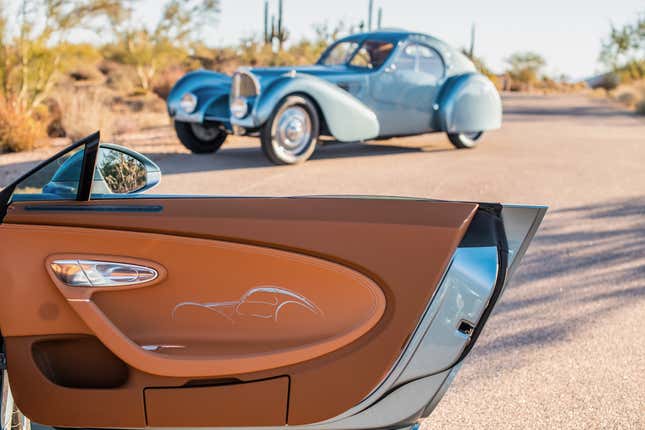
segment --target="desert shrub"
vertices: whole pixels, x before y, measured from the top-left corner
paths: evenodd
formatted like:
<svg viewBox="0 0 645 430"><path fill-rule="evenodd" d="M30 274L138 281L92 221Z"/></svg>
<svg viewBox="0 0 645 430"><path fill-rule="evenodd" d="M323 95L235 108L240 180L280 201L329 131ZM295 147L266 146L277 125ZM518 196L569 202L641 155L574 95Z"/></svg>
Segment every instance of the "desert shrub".
<svg viewBox="0 0 645 430"><path fill-rule="evenodd" d="M19 103L0 98L0 152L16 152L34 149L45 135L45 128L42 122L26 109Z"/></svg>
<svg viewBox="0 0 645 430"><path fill-rule="evenodd" d="M87 45L71 45L65 41L69 33L80 28L92 27L103 18L117 19L123 10L122 5L116 0L76 0L60 1L38 0L21 0L16 2L18 10L30 12L13 16L0 3L0 84L0 95L6 100L13 100L12 105L21 107L16 113L21 115L32 116L47 98L61 74L74 61L83 62L96 53Z"/></svg>
<svg viewBox="0 0 645 430"><path fill-rule="evenodd" d="M636 104L635 112L640 115L645 115L645 99L644 97L641 101Z"/></svg>
<svg viewBox="0 0 645 430"><path fill-rule="evenodd" d="M184 68L180 66L172 66L162 71L154 80L153 86L152 90L157 96L164 100L168 97L169 93L176 81L182 77L186 72Z"/></svg>
<svg viewBox="0 0 645 430"><path fill-rule="evenodd" d="M107 79L95 65L85 64L70 68L66 74L71 80L75 82L93 84L102 83Z"/></svg>
<svg viewBox="0 0 645 430"><path fill-rule="evenodd" d="M631 107L636 105L640 99L640 96L635 89L627 88L620 91L616 93L615 98L618 102L626 106Z"/></svg>
<svg viewBox="0 0 645 430"><path fill-rule="evenodd" d="M52 97L60 107L61 111L61 122L67 136L73 140L81 138L95 131L101 129L102 135L108 137L112 135L115 119L111 107L112 94L104 88L96 87L74 87L66 86L57 89Z"/></svg>
<svg viewBox="0 0 645 430"><path fill-rule="evenodd" d="M539 54L532 52L518 52L513 54L506 59L506 63L510 66L507 72L512 80L511 91L525 90L529 89L538 81L541 69L545 66L546 62L544 58Z"/></svg>
<svg viewBox="0 0 645 430"><path fill-rule="evenodd" d="M129 94L135 91L137 87L137 77L133 66L121 64L113 61L105 60L98 64L98 69L106 78L105 83L108 88L116 91L122 94Z"/></svg>
<svg viewBox="0 0 645 430"><path fill-rule="evenodd" d="M163 4L161 17L153 28L146 27L132 19L113 21L113 32L117 37L114 43L106 45L103 49L103 55L107 59L132 66L136 73L138 87L147 92L152 89L153 81L161 71L173 64L182 63L190 54L189 49L191 38L199 28L211 22L219 12L219 0L201 0L189 1L169 0Z"/></svg>

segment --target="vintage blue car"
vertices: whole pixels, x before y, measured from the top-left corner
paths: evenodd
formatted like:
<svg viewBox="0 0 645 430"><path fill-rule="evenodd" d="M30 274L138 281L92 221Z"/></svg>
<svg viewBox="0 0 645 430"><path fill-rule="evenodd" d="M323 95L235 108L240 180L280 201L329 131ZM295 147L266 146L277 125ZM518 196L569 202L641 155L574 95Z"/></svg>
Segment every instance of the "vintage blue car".
<svg viewBox="0 0 645 430"><path fill-rule="evenodd" d="M500 97L493 83L479 72L466 56L436 38L428 35L397 30L355 34L337 41L326 50L315 65L298 67L241 68L232 76L204 70L188 73L176 83L168 97L168 112L173 119L178 137L187 148L196 153L213 153L221 147L229 133L259 135L264 153L275 164L295 164L303 162L312 155L320 135L328 135L341 142L352 142L434 132L446 132L453 145L458 148L473 148L485 131L501 127L502 110Z"/></svg>

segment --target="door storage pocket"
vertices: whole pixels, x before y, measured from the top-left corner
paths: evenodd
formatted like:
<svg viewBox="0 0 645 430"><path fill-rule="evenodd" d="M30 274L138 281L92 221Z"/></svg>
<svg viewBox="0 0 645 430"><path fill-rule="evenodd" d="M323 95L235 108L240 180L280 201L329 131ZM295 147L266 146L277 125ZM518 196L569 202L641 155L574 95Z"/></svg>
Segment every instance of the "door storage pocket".
<svg viewBox="0 0 645 430"><path fill-rule="evenodd" d="M287 403L289 386L289 378L285 376L261 381L201 387L159 388L149 388L144 391L146 409L147 425L152 427L223 426L280 426L286 424Z"/></svg>

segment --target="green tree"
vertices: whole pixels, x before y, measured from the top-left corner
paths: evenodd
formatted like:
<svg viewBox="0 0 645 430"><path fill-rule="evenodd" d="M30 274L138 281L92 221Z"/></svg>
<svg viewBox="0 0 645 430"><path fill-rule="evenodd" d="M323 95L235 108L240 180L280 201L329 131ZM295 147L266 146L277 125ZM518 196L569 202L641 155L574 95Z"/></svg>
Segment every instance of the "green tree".
<svg viewBox="0 0 645 430"><path fill-rule="evenodd" d="M512 79L526 85L530 86L538 80L540 71L546 64L545 59L538 53L528 51L514 53L505 60L509 67L508 73L509 73Z"/></svg>
<svg viewBox="0 0 645 430"><path fill-rule="evenodd" d="M0 0L0 96L6 103L10 103L29 114L44 101L55 83L57 74L65 68L65 43L70 32L76 29L96 27L101 17L108 17L113 20L120 19L123 11L120 0L22 0L16 3L18 15L16 19L9 15L11 10L4 0Z"/></svg>
<svg viewBox="0 0 645 430"><path fill-rule="evenodd" d="M149 28L136 21L132 13L134 1L130 1L130 5L127 9L129 17L124 20L112 21L116 42L105 47L104 52L107 58L126 64L132 65L136 71L140 87L146 91L150 90L154 79L157 74L171 63L178 64L188 57L195 38L199 33L199 29L212 25L216 16L219 12L219 0L199 0L191 1L171 0L164 3L162 16L153 28Z"/></svg>
<svg viewBox="0 0 645 430"><path fill-rule="evenodd" d="M645 12L639 15L634 22L626 24L621 27L617 27L612 24L610 32L608 36L602 43L602 47L600 57L601 62L611 68L614 73L622 80L642 79L645 75Z"/></svg>

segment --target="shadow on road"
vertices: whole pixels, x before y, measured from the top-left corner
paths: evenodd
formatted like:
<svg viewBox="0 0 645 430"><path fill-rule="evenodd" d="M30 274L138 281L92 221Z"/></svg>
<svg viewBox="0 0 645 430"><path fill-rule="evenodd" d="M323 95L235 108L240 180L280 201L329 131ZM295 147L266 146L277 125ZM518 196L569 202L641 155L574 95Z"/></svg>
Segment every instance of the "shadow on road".
<svg viewBox="0 0 645 430"><path fill-rule="evenodd" d="M198 155L192 154L153 153L143 152L160 166L164 175L168 175L204 171L220 171L238 169L259 168L273 166L264 155L260 147L230 148L224 147L215 154ZM412 147L378 144L348 143L327 143L318 148L307 163L314 163L319 160L338 159L344 158L381 156L420 152L431 152L452 151L452 149L427 147Z"/></svg>
<svg viewBox="0 0 645 430"><path fill-rule="evenodd" d="M528 95L522 96L504 97L504 122L521 122L526 121L528 117L545 121L570 121L575 118L585 120L592 120L601 119L605 120L613 118L642 118L635 113L623 107L605 100L591 100L582 96L578 97L580 105L569 103L565 105L558 105L552 100L543 96L534 96ZM642 125L637 122L633 125Z"/></svg>
<svg viewBox="0 0 645 430"><path fill-rule="evenodd" d="M508 366L505 356L521 349L542 347L567 340L579 334L582 329L600 321L604 315L619 310L645 298L645 196L635 198L562 209L550 212L498 307L486 330L487 334L476 350L476 355L482 355L495 362L491 368L504 368Z"/></svg>

